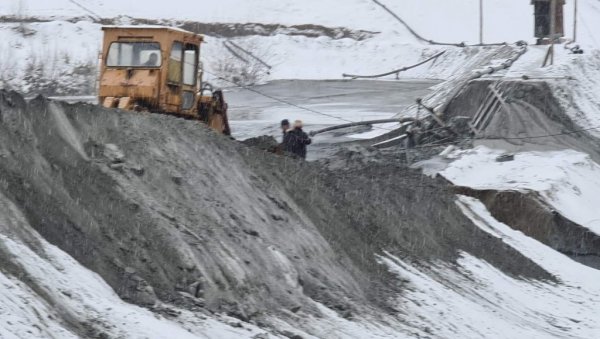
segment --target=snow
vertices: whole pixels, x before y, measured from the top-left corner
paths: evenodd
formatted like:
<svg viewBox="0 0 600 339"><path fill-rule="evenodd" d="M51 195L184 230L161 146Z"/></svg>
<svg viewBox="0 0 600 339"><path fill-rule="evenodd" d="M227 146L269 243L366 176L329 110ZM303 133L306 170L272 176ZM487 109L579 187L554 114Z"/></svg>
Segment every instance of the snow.
<svg viewBox="0 0 600 339"><path fill-rule="evenodd" d="M156 25L105 25L100 27L103 29L133 29L131 28L138 29L164 29L165 27L166 26ZM185 30L177 27L168 27L169 30L179 32L187 33L189 32Z"/></svg>
<svg viewBox="0 0 600 339"><path fill-rule="evenodd" d="M492 236L499 238L508 245L532 260L558 279L559 283L527 280L508 276L488 263L463 251L455 266L440 261L429 265L412 265L388 253L379 259L400 277L407 281L406 295L398 300L414 325L429 326L434 337L450 338L596 338L600 333L600 326L596 318L600 303L600 286L596 283L600 277L599 271L580 264L546 246L499 222L493 218L482 203L473 198L461 196L457 202L465 214L478 226Z"/></svg>
<svg viewBox="0 0 600 339"><path fill-rule="evenodd" d="M476 189L515 190L525 192L538 192L543 201L572 221L600 234L600 215L597 210L600 205L600 166L591 159L588 155L572 150L545 152L524 152L515 154L514 161L500 162L494 160L504 151L490 149L482 145L472 150L458 151L451 155L457 159L444 170L440 174L456 185L470 187Z"/></svg>
<svg viewBox="0 0 600 339"><path fill-rule="evenodd" d="M321 317L316 317L309 315L303 316L302 322L304 327L309 329L305 331L299 331L280 319L269 319L280 328L286 329L303 337L309 339L317 338L340 339L352 338L363 339L396 339L413 338L414 329L407 326L390 317L381 316L380 318L369 321L362 319L354 319L350 320L342 318L334 311L317 302L313 302L313 305L325 316ZM390 323L389 327L380 324L384 322Z"/></svg>
<svg viewBox="0 0 600 339"><path fill-rule="evenodd" d="M570 55L568 62L563 62L561 72L573 78L575 81L570 81L566 84L559 82L551 82L551 85L557 94L556 96L559 100L567 113L574 121L584 128L589 128L595 126L600 126L600 98L597 93L600 93L600 52L596 50L584 56L576 56ZM600 129L588 131L598 137L600 136Z"/></svg>
<svg viewBox="0 0 600 339"><path fill-rule="evenodd" d="M240 23L255 22L292 25L313 24L328 26L339 26L376 31L392 31L414 40L399 23L381 8L369 0L348 0L341 3L335 0L306 0L301 2L289 0L258 0L252 1L224 0L216 2L199 2L192 4L186 0L172 0L167 7L163 1L156 0L146 1L142 4L134 0L18 0L0 2L0 15L22 15L59 18L90 15L110 18L125 15L138 18L189 20L204 22L225 22ZM381 0L399 15L420 34L429 39L448 42L479 43L479 0L444 1L440 0ZM529 1L519 0L484 0L484 42L513 42L519 40L531 40L533 28L532 7ZM593 44L599 47L598 24L597 16L600 11L600 4L595 0L579 0L579 41L586 45ZM567 1L565 8L565 31L568 38L572 36L574 1Z"/></svg>
<svg viewBox="0 0 600 339"><path fill-rule="evenodd" d="M414 64L440 51L440 48L409 44L397 39L396 35L383 33L365 41L358 41L351 39L335 39L327 37L311 38L303 36L290 36L281 34L267 37L255 36L233 39L236 43L249 49L274 66L265 80L282 79L340 79L343 73L366 74L378 73ZM29 23L25 26L32 34L25 37L17 31L19 24L13 23L0 24L0 84L4 80L14 87L28 89L24 79L28 72L28 67L40 65L48 78L56 78L66 84L73 80L69 72L81 65L90 65L96 69L99 54L101 50L102 25L81 21L74 24L63 20L41 23ZM463 64L474 55L470 49L450 48L448 52L436 61L403 73L402 78L419 78L444 79L463 72ZM226 39L210 37L205 37L207 43L202 46L202 59L209 73L216 74L221 63L232 63L229 52L221 45ZM215 78L210 74L205 74L208 81Z"/></svg>
<svg viewBox="0 0 600 339"><path fill-rule="evenodd" d="M108 0L57 0L52 2L39 0L0 1L0 15L14 15L18 17L35 17L57 20L46 23L31 23L26 25L34 34L24 37L15 31L16 24L0 24L0 71L14 68L23 70L25 64L33 59L46 60L56 69L67 67L61 59L70 59L77 63L95 63L100 49L101 26L87 22L69 23L72 17L84 17L92 12L104 18L115 18L125 13L133 18L192 20L202 22L287 24L311 24L354 29L365 29L380 33L365 41L357 41L350 39L313 38L279 34L267 37L253 36L234 39L241 45L258 46L258 54L264 54L268 62L276 66L268 79L322 79L339 78L342 73L369 74L382 72L416 63L441 50L449 50L448 54L438 60L442 67L430 64L402 74L403 77L450 78L474 52L445 46L431 46L421 43L383 9L368 0L350 0L341 5L335 0L286 1L264 0L250 2L231 0L216 2L205 2L190 5L189 1L173 0L166 7L162 1L147 1L141 6L138 1ZM401 2L383 0L385 4L394 10L418 32L430 40L477 43L478 1L405 0ZM532 42L532 8L527 0L489 0L484 2L486 42L514 42L522 39ZM598 46L600 27L600 3L594 0L582 0L580 4L580 35L578 42L585 48ZM210 66L228 54L220 43L225 40L209 38L204 50L205 62ZM571 32L572 0L566 7L566 32ZM545 49L540 47L531 54L540 66ZM13 77L18 77L20 71L13 71ZM165 25L176 24L166 20ZM439 29L441 23L446 29Z"/></svg>
<svg viewBox="0 0 600 339"><path fill-rule="evenodd" d="M77 66L86 65L96 67L102 36L100 25L84 21L72 23L73 17L83 19L92 12L103 18L113 18L125 14L131 17L162 20L166 26L177 24L176 20L191 20L200 22L221 23L310 24L380 32L367 40L337 39L322 36L317 38L279 33L272 36L252 36L233 38L235 42L251 50L274 67L263 80L286 79L339 79L343 73L360 74L371 74L384 72L413 64L443 50L448 52L433 62L400 74L404 78L449 79L465 72L476 55L489 53L484 49L426 45L419 41L391 16L370 0L352 0L340 5L339 1L329 0L291 1L261 0L253 2L230 0L192 4L188 1L174 0L166 7L162 1L146 1L142 6L138 1L108 0L59 0L53 1L29 0L0 1L0 15L23 17L35 17L53 21L27 24L8 23L0 24L0 86L6 85L26 91L32 86L24 79L28 67L43 62L44 75L66 85L80 75L71 73ZM427 39L449 42L477 43L478 1L405 0L401 2L382 0ZM484 2L485 12L485 37L487 42L527 40L532 43L532 8L527 0L489 0ZM600 32L600 4L594 0L581 0L580 5L580 35L578 42L585 48L598 48L596 32ZM221 45L227 39L208 37L202 52L203 62L211 73L217 73L219 64L231 62L231 54ZM515 67L515 72L506 75L519 75L533 68L539 70L546 47L533 47ZM572 1L567 3L566 31L571 32ZM558 66L536 72L547 76L563 66ZM26 27L28 34L18 33L18 27ZM83 86L79 83L70 86L75 91ZM563 64L568 64L571 60L567 57ZM446 29L438 29L442 23Z"/></svg>
<svg viewBox="0 0 600 339"><path fill-rule="evenodd" d="M29 81L25 78L32 75L34 69L39 68L45 77L55 82L61 82L70 87L83 87L76 71L79 66L90 66L94 71L96 67L102 34L99 25L84 21L73 23L61 21L43 23L29 23L25 27L28 32L26 37L18 32L19 24L9 23L0 23L0 88L3 82L27 92L36 80ZM93 86L93 82L85 85Z"/></svg>

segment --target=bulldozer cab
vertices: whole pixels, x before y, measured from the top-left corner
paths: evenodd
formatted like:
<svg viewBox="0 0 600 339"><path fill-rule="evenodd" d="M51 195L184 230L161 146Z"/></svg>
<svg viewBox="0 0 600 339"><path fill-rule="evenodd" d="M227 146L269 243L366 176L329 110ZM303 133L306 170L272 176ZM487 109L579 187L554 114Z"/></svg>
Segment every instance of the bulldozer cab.
<svg viewBox="0 0 600 339"><path fill-rule="evenodd" d="M124 110L147 111L174 115L190 119L202 120L214 129L225 134L230 134L226 111L227 107L221 91L206 90L202 83L200 64L200 47L205 38L201 35L179 29L159 26L103 26L104 35L99 82L99 102L106 107L117 107Z"/></svg>

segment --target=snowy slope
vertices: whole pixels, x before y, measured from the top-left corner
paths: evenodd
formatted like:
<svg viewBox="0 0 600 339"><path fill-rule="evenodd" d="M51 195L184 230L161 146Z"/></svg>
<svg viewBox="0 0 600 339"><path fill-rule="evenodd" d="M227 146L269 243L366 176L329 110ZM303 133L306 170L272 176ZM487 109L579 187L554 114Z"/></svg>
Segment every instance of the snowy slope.
<svg viewBox="0 0 600 339"><path fill-rule="evenodd" d="M462 252L458 267L449 267L442 263L435 263L428 267L416 267L389 254L381 259L400 277L408 281L411 287L406 299L401 301L411 315L414 322L432 324L432 332L439 338L575 338L580 339L597 338L600 334L600 327L597 321L597 312L600 307L599 271L577 263L550 248L495 220L481 203L475 199L462 196L457 202L467 216L478 226L493 237L502 239L507 245L519 251L558 278L559 283L526 281L505 275L484 261Z"/></svg>
<svg viewBox="0 0 600 339"><path fill-rule="evenodd" d="M395 20L370 0L351 0L342 2L335 0L309 0L300 2L291 0L264 0L248 1L226 0L215 2L205 1L193 3L187 0L171 0L168 5L158 0L146 1L142 4L133 0L56 0L52 1L38 0L10 0L0 3L0 15L13 15L19 12L23 15L60 18L91 15L109 18L123 15L142 18L189 20L205 22L254 22L284 24L316 24L328 26L340 26L379 31L396 31L405 39L412 38ZM474 0L382 0L384 4L396 12L421 35L434 40L456 42L464 41L472 43L479 42L479 0ZM484 0L484 42L531 40L533 29L532 7L527 0ZM580 0L579 18L580 22L579 35L581 42L598 46L600 42L598 17L600 9L600 3L596 0ZM568 1L565 10L565 29L567 38L572 37L573 7L574 1Z"/></svg>
<svg viewBox="0 0 600 339"><path fill-rule="evenodd" d="M84 21L73 23L57 21L45 23L32 23L25 25L29 35L25 37L18 30L19 24L0 24L0 84L4 81L11 87L28 93L40 80L35 78L35 70L39 70L39 74L48 81L58 82L66 88L72 88L76 91L89 88L94 85L99 49L99 42L102 36L99 25Z"/></svg>
<svg viewBox="0 0 600 339"><path fill-rule="evenodd" d="M531 191L538 192L546 203L571 220L587 228L600 235L600 215L597 210L600 205L600 166L590 159L588 155L570 150L550 152L526 152L515 154L515 161L499 162L495 160L504 151L494 150L481 146L471 150L467 150L453 154L457 159L447 169L439 173L457 185L469 187L481 190L485 189Z"/></svg>
<svg viewBox="0 0 600 339"><path fill-rule="evenodd" d="M596 50L584 57L580 57L569 55L568 61L559 66L561 74L573 77L576 81L571 81L566 84L563 82L551 82L551 85L556 92L557 96L565 110L574 121L584 128L588 128L596 126L600 126L600 92L600 51ZM600 129L594 129L589 132L600 138Z"/></svg>
<svg viewBox="0 0 600 339"><path fill-rule="evenodd" d="M251 50L274 67L263 80L286 79L340 79L343 73L360 74L368 74L379 73L416 63L445 49L446 53L433 62L401 74L403 78L415 78L446 79L458 74L462 74L466 65L480 52L483 57L490 51L471 48L446 47L418 45L404 42L392 33L382 33L361 42L351 39L335 39L328 37L311 38L304 36L290 36L286 35L241 37L233 39L238 44ZM28 92L30 88L30 81L25 77L30 73L29 69L33 66L42 68L46 77L63 83L67 86L74 82L73 72L80 66L96 69L101 45L101 25L83 21L75 23L63 21L28 23L25 27L32 33L25 37L17 31L19 24L13 23L0 24L0 85L3 79L13 87ZM223 63L240 64L222 45L225 39L212 37L208 37L207 42L202 48L202 60L208 72L207 79L213 78L212 74L219 73L219 65Z"/></svg>
<svg viewBox="0 0 600 339"><path fill-rule="evenodd" d="M0 15L48 20L93 17L113 18L125 15L132 17L165 20L165 24L177 24L168 19L204 22L241 23L253 22L290 25L307 24L368 30L381 33L362 41L277 34L273 36L250 36L234 38L237 43L250 49L274 67L262 80L285 79L339 79L342 73L361 74L381 73L415 63L443 50L448 51L440 60L401 74L405 78L428 78L447 79L457 73L478 51L444 46L433 46L420 42L384 10L369 0L336 1L332 0L302 2L265 0L251 1L192 2L181 0L174 0L166 7L162 1L148 1L141 5L138 1L94 0L59 0L50 2L39 0L12 0L0 2ZM80 66L94 69L101 46L99 25L86 22L72 23L59 20L45 23L30 23L25 25L27 34L19 33L19 24L0 24L0 86L36 91L29 82L22 80L27 74L26 70L43 60L43 75L66 86L74 78L76 83L67 94L91 94L92 89L80 90L86 80L72 70ZM478 42L478 0L449 1L429 0L419 1L415 0L393 1L382 1L394 10L418 32L426 38L446 42ZM519 40L533 41L532 9L528 1L516 0L503 1L493 0L485 2L485 42L513 42ZM600 2L593 0L581 0L579 42L587 49L597 46L600 23ZM218 72L218 64L239 62L222 46L223 39L209 37L203 51L204 63L213 73ZM541 49L533 54L532 63L516 65L522 69L538 68L544 53ZM572 2L568 2L566 24L567 38L571 35Z"/></svg>

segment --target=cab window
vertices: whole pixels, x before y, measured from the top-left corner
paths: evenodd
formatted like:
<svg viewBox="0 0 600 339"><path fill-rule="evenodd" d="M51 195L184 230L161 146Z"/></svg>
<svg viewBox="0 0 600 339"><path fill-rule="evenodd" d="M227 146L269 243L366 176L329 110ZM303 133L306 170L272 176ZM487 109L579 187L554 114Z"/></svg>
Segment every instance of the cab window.
<svg viewBox="0 0 600 339"><path fill-rule="evenodd" d="M175 83L180 83L182 79L182 68L183 48L183 44L180 42L174 42L172 46L169 60L168 69L168 81Z"/></svg>
<svg viewBox="0 0 600 339"><path fill-rule="evenodd" d="M109 67L134 67L157 68L161 66L162 59L161 55L160 44L156 42L112 42L109 48L106 64Z"/></svg>
<svg viewBox="0 0 600 339"><path fill-rule="evenodd" d="M198 52L198 46L191 44L186 44L184 53L183 74L183 83L186 85L195 85L197 77Z"/></svg>

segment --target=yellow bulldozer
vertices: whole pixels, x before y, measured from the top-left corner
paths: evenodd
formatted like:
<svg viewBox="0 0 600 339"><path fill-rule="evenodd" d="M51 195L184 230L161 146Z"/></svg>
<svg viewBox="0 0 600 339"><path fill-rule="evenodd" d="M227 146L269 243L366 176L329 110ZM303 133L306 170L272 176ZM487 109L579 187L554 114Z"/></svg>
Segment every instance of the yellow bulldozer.
<svg viewBox="0 0 600 339"><path fill-rule="evenodd" d="M221 90L215 90L207 83L203 83L200 56L200 47L204 40L202 35L175 28L156 26L103 26L104 35L99 82L99 103L105 107L136 111L154 112L202 121L215 130L226 135L231 134L227 116L227 105Z"/></svg>

